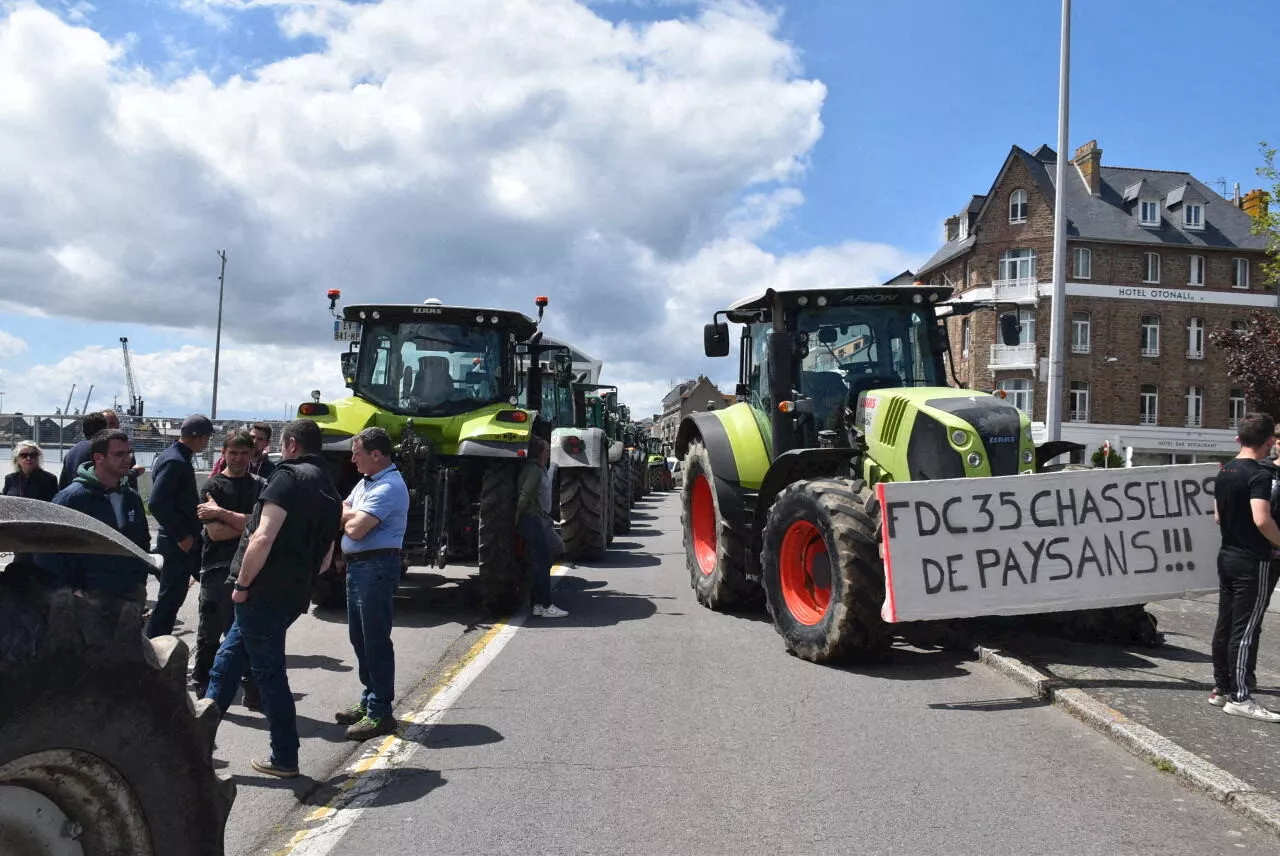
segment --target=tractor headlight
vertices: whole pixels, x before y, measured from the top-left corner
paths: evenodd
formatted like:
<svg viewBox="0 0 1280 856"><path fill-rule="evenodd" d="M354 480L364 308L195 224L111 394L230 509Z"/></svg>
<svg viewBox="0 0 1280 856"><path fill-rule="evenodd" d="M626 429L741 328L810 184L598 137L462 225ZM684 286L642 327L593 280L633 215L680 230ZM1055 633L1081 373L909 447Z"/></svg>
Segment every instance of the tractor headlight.
<svg viewBox="0 0 1280 856"><path fill-rule="evenodd" d="M1034 459L1034 453L1029 449L1023 451L1021 456L1023 464L1031 464Z"/></svg>
<svg viewBox="0 0 1280 856"><path fill-rule="evenodd" d="M972 468L978 468L982 463L982 456L976 452L973 452L968 455L967 460L968 465Z"/></svg>
<svg viewBox="0 0 1280 856"><path fill-rule="evenodd" d="M950 438L953 445L962 448L968 445L969 441L969 436L967 432L961 429L957 429L952 431Z"/></svg>

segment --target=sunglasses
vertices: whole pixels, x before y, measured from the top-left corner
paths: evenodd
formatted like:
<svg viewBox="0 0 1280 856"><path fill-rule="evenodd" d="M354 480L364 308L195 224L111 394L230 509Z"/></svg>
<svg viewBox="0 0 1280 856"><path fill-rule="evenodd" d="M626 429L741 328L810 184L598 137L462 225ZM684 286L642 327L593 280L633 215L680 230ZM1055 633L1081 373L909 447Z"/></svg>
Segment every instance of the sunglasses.
<svg viewBox="0 0 1280 856"><path fill-rule="evenodd" d="M20 452L17 457L21 459L36 459L39 457L39 453L33 452Z"/></svg>

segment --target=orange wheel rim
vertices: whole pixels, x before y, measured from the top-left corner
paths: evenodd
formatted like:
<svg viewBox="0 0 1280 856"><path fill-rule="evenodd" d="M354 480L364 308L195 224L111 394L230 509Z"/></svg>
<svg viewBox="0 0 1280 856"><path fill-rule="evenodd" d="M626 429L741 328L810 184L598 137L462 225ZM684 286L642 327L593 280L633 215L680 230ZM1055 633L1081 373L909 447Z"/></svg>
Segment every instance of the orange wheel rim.
<svg viewBox="0 0 1280 856"><path fill-rule="evenodd" d="M710 485L705 475L700 473L695 477L691 490L691 506L690 513L694 555L702 574L709 575L715 570L717 551L716 513Z"/></svg>
<svg viewBox="0 0 1280 856"><path fill-rule="evenodd" d="M790 525L783 538L778 559L781 591L787 609L796 620L805 625L814 625L820 621L829 607L831 594L831 564L825 541L819 529L808 521L800 520Z"/></svg>

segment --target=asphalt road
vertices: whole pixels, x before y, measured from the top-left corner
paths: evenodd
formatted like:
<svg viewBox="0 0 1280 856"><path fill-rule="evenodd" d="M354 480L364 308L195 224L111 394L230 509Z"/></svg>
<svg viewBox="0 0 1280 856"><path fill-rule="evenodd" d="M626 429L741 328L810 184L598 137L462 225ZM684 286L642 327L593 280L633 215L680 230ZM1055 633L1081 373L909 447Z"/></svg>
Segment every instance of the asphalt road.
<svg viewBox="0 0 1280 856"><path fill-rule="evenodd" d="M265 754L264 721L235 706L220 730L216 756L239 781L239 796L228 828L227 853L363 856L369 852L463 854L664 854L856 852L866 854L1171 854L1278 850L1274 838L1055 709L962 655L898 647L882 665L859 669L820 667L789 657L766 617L716 615L697 605L687 584L675 494L642 501L632 535L621 537L608 563L566 569L555 597L573 615L558 623L518 618L503 629L476 624L459 572L412 575L398 603L397 646L404 738L357 746L345 741L330 714L351 701L358 687L340 616L304 616L290 635L290 677L299 700L303 777L288 782L261 777L248 767L249 758ZM193 622L194 594L183 615Z"/></svg>

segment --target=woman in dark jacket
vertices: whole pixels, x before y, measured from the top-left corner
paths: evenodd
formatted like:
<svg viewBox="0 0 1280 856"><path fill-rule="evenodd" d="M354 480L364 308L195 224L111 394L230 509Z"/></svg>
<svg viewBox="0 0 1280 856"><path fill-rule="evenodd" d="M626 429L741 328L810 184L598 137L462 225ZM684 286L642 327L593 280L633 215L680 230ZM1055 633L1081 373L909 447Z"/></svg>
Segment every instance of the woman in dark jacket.
<svg viewBox="0 0 1280 856"><path fill-rule="evenodd" d="M41 469L42 459L42 452L39 446L29 441L20 441L15 447L13 454L13 472L5 477L2 495L48 501L52 500L58 490L57 477Z"/></svg>

